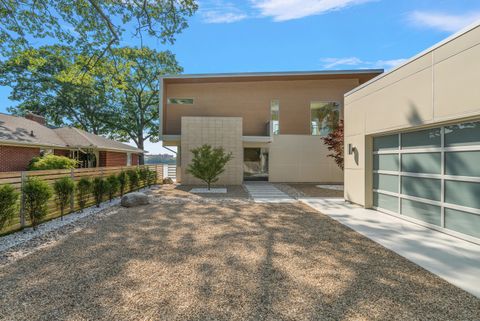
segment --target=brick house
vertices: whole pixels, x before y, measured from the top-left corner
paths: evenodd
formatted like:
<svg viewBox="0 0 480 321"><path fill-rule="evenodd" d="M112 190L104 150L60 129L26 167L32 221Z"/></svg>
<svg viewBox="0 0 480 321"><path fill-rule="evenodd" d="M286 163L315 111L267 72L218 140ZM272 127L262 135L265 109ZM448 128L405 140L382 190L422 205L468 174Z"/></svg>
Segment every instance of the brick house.
<svg viewBox="0 0 480 321"><path fill-rule="evenodd" d="M77 128L68 127L54 128L47 127L43 117L29 113L25 118L0 113L0 172L26 170L32 158L50 153L56 155L69 157L79 161L79 168L139 165L139 157L144 151L129 145L86 132Z"/></svg>

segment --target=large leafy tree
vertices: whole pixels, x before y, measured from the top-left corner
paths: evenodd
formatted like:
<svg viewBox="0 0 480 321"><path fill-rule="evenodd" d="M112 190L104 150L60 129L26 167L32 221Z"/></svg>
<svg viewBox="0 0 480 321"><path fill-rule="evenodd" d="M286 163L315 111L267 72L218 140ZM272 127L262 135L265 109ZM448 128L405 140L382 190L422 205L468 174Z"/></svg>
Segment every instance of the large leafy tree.
<svg viewBox="0 0 480 321"><path fill-rule="evenodd" d="M3 55L29 47L43 39L47 41L54 38L57 43L71 44L85 52L92 52L96 54L90 57L95 60L121 41L126 33L126 29L134 30L133 35L141 38L143 33L162 41L173 43L175 34L187 27L187 18L193 14L198 7L194 0L50 0L1 0L0 5L0 50Z"/></svg>
<svg viewBox="0 0 480 321"><path fill-rule="evenodd" d="M112 92L112 76L113 72L103 60L93 66L93 62L87 62L90 58L70 47L58 45L44 46L37 49L32 48L19 52L0 64L0 85L9 86L13 89L9 99L18 102L17 106L8 110L15 114L22 115L29 111L46 116L48 122L54 125L62 125L69 124L97 134L106 133L111 130L103 120ZM89 63L92 65L88 73L83 73L84 66Z"/></svg>
<svg viewBox="0 0 480 321"><path fill-rule="evenodd" d="M114 101L110 105L111 111L105 120L114 130L115 137L123 141L133 140L139 149L143 149L145 141L149 140L154 142L159 140L159 116L158 112L159 100L159 76L166 74L175 74L181 72L182 68L178 65L174 55L170 51L160 52L146 48L125 48L112 49L109 59L113 67L113 80L116 87ZM139 160L143 164L143 157Z"/></svg>

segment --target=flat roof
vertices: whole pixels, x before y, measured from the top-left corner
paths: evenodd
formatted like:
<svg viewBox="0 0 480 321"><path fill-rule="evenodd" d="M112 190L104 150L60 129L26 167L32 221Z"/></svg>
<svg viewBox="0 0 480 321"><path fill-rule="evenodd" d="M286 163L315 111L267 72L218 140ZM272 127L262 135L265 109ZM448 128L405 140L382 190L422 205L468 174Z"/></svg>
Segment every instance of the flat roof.
<svg viewBox="0 0 480 321"><path fill-rule="evenodd" d="M333 70L311 71L270 72L252 72L230 73L219 73L197 74L167 75L160 77L160 78L169 83L211 82L219 82L252 81L277 80L298 80L317 79L350 78L354 77L366 81L377 75L383 73L384 69L359 69L355 70Z"/></svg>
<svg viewBox="0 0 480 321"><path fill-rule="evenodd" d="M407 65L418 59L423 56L448 43L463 35L480 26L480 19L470 25L439 42L430 47L416 55L389 71L381 74L359 86L346 93L345 96L348 96L362 89L384 77Z"/></svg>

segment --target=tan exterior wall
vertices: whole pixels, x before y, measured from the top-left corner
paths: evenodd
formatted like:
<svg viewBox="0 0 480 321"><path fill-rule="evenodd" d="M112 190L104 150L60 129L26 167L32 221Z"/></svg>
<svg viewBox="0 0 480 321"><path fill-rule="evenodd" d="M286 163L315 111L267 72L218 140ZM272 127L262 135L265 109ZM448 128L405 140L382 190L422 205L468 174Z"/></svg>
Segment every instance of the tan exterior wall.
<svg viewBox="0 0 480 321"><path fill-rule="evenodd" d="M267 123L270 119L270 108L271 100L278 99L280 103L280 133L292 135L310 135L310 101L332 101L339 102L343 107L343 94L359 85L359 79L331 79L327 80L250 81L236 82L188 83L169 83L165 84L164 100L166 105L164 111L164 135L181 135L181 116L204 116L243 117L243 136L267 136ZM166 104L167 98L194 98L194 105Z"/></svg>
<svg viewBox="0 0 480 321"><path fill-rule="evenodd" d="M457 36L427 52L393 72L383 75L345 96L345 152L351 143L356 149L356 155L345 155L345 198L353 202L369 207L371 203L372 147L371 140L374 135L448 122L453 122L465 119L480 118L480 25L469 31Z"/></svg>
<svg viewBox="0 0 480 321"><path fill-rule="evenodd" d="M330 153L320 137L307 135L277 135L273 137L273 142L269 144L269 181L274 182L310 182L339 183L343 183L343 172L335 163L332 158L326 156Z"/></svg>
<svg viewBox="0 0 480 321"><path fill-rule="evenodd" d="M181 122L182 133L181 136L181 180L182 184L204 184L203 182L195 178L190 174L185 172L193 157L191 150L204 144L208 144L214 147L223 147L227 153L232 152L233 159L226 165L225 172L220 175L219 180L215 185L237 185L242 183L243 179L243 157L242 134L242 119L237 117L182 117Z"/></svg>

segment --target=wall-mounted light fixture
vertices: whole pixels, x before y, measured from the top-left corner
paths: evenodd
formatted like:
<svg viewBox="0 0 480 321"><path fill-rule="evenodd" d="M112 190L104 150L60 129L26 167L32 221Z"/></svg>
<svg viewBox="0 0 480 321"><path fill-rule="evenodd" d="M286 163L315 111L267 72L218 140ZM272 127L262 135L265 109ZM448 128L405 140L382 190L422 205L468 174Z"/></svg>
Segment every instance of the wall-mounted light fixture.
<svg viewBox="0 0 480 321"><path fill-rule="evenodd" d="M353 154L353 150L355 148L351 145L353 144L348 144L348 154L351 155Z"/></svg>

